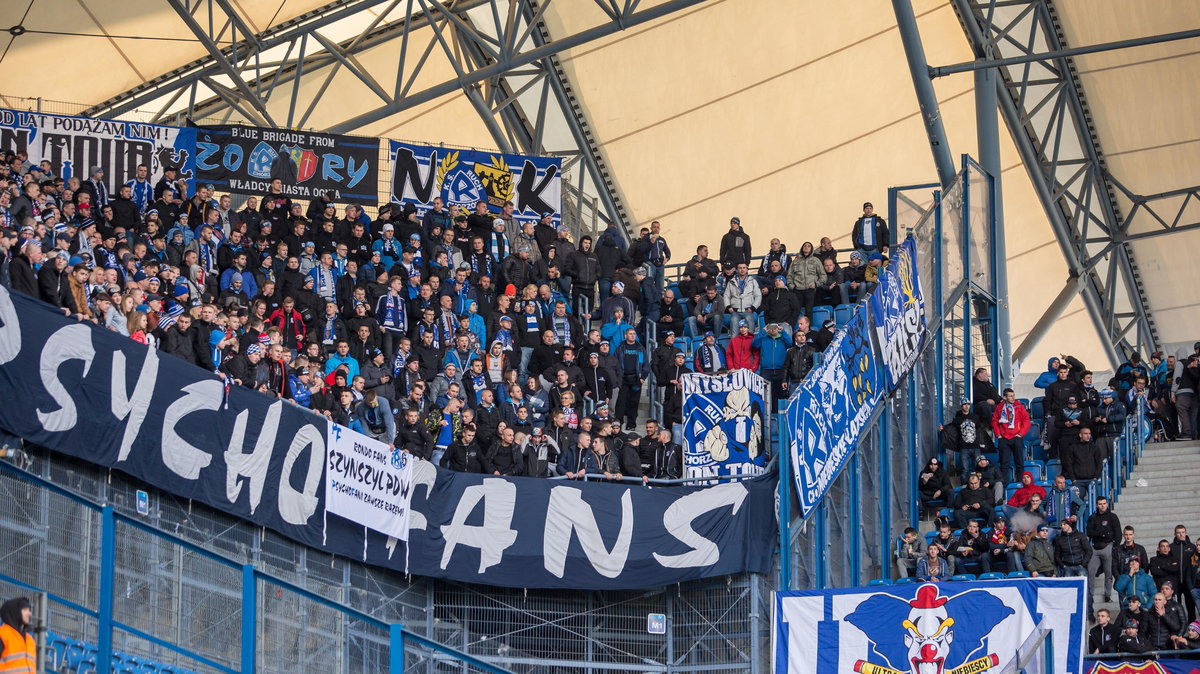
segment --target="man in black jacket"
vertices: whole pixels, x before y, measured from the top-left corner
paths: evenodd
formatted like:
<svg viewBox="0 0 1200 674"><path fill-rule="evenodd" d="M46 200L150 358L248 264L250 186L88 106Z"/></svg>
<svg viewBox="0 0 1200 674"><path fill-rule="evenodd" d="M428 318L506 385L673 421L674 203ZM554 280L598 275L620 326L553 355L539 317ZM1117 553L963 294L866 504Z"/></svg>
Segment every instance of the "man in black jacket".
<svg viewBox="0 0 1200 674"><path fill-rule="evenodd" d="M1045 412L1044 426L1048 445L1048 450L1053 458L1057 458L1060 429L1057 424L1057 417L1066 406L1068 398L1073 396L1079 399L1083 397L1083 392L1077 381L1070 376L1071 366L1060 361L1056 380L1050 383L1046 388L1043 405Z"/></svg>
<svg viewBox="0 0 1200 674"><path fill-rule="evenodd" d="M864 253L864 257L870 253L880 251L890 243L888 226L883 218L874 214L872 203L866 201L863 205L863 215L855 221L852 231L852 244L855 249Z"/></svg>
<svg viewBox="0 0 1200 674"><path fill-rule="evenodd" d="M407 408L404 413L404 420L396 432L395 447L407 451L417 457L428 461L432 455L434 444L434 440L420 419L420 415L417 407L413 406Z"/></svg>
<svg viewBox="0 0 1200 674"><path fill-rule="evenodd" d="M1190 592L1195 572L1192 562L1197 553L1197 546L1190 541L1186 528L1182 523L1174 528L1174 537L1170 544L1170 551L1172 558L1179 561L1179 570L1178 575L1171 578L1179 589L1190 615L1196 615L1197 609L1194 598Z"/></svg>
<svg viewBox="0 0 1200 674"><path fill-rule="evenodd" d="M667 429L660 429L658 433L658 444L654 452L648 473L643 475L643 481L646 482L650 479L680 479L682 475L682 451L679 445L672 441L672 432Z"/></svg>
<svg viewBox="0 0 1200 674"><path fill-rule="evenodd" d="M1141 635L1141 628L1138 620L1131 618L1127 618L1123 625L1124 629L1122 634L1119 638L1116 647L1114 651L1120 653L1145 653L1154 649Z"/></svg>
<svg viewBox="0 0 1200 674"><path fill-rule="evenodd" d="M1088 654L1112 653L1116 648L1120 632L1117 626L1112 623L1109 610L1103 608L1098 610L1096 616L1097 624L1089 631L1088 646Z"/></svg>
<svg viewBox="0 0 1200 674"><path fill-rule="evenodd" d="M980 479L977 474L971 473L968 477L966 486L962 487L955 496L953 504L953 518L958 528L965 528L971 520L982 520L985 526L991 520L994 504L992 499L993 492L981 486Z"/></svg>
<svg viewBox="0 0 1200 674"><path fill-rule="evenodd" d="M514 441L514 432L512 428L506 427L499 431L498 436L489 451L488 458L492 466L493 475L512 476L518 476L522 474L524 460L521 449Z"/></svg>
<svg viewBox="0 0 1200 674"><path fill-rule="evenodd" d="M1121 528L1120 521L1117 515L1109 509L1109 503L1107 497L1101 496L1096 499L1096 510L1087 520L1086 532L1094 552L1089 568L1089 577L1094 577L1100 573L1104 574L1105 580L1104 603L1111 602L1113 584L1115 579L1113 567L1113 553Z"/></svg>
<svg viewBox="0 0 1200 674"><path fill-rule="evenodd" d="M476 425L467 423L462 427L462 439L451 444L444 455L441 462L442 467L459 472L486 474L491 474L493 470L491 463L476 441Z"/></svg>
<svg viewBox="0 0 1200 674"><path fill-rule="evenodd" d="M25 245L18 254L14 256L10 271L10 277L13 291L18 292L34 298L39 298L39 287L35 267L43 261L43 255L40 245L34 241Z"/></svg>
<svg viewBox="0 0 1200 674"><path fill-rule="evenodd" d="M722 263L728 263L734 266L741 264L749 265L752 257L750 237L745 233L740 224L740 218L734 216L730 221L730 228L721 239L719 258Z"/></svg>
<svg viewBox="0 0 1200 674"><path fill-rule="evenodd" d="M1091 482L1098 480L1102 477L1102 464L1105 458L1101 449L1092 440L1092 429L1085 426L1079 429L1077 439L1066 444L1061 454L1062 472L1068 479L1072 480L1074 486L1080 489L1081 495L1085 497Z"/></svg>

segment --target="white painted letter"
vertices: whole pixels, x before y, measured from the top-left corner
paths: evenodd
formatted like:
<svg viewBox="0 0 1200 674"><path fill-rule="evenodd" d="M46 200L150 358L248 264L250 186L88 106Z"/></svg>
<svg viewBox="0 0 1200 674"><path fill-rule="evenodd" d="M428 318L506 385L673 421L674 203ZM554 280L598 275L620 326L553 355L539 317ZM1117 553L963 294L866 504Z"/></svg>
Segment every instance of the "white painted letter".
<svg viewBox="0 0 1200 674"><path fill-rule="evenodd" d="M118 454L118 461L124 461L128 456L145 418L152 399L158 372L157 350L149 347L131 397L127 394L126 361L124 353L118 349L113 352L112 366L111 411L120 422L128 417Z"/></svg>
<svg viewBox="0 0 1200 674"><path fill-rule="evenodd" d="M560 486L551 490L544 531L544 567L558 578L563 577L572 536L577 535L585 553L596 571L603 576L613 579L621 574L627 561L632 537L633 519L632 500L630 490L624 490L621 501L621 528L611 551L606 548L591 507L582 500L581 491L576 487Z"/></svg>
<svg viewBox="0 0 1200 674"><path fill-rule="evenodd" d="M20 352L22 344L19 319L9 291L0 285L0 365L6 364L14 359Z"/></svg>
<svg viewBox="0 0 1200 674"><path fill-rule="evenodd" d="M45 431L58 432L71 430L77 422L77 413L75 404L58 378L58 370L66 361L78 359L84 361L83 374L85 378L90 369L95 353L91 340L91 329L79 324L63 327L52 334L43 348L40 366L42 380L45 389L59 406L58 410L47 412L37 409L37 416Z"/></svg>
<svg viewBox="0 0 1200 674"><path fill-rule="evenodd" d="M162 423L162 453L164 465L180 476L190 480L197 479L202 469L211 463L212 456L183 439L176 430L176 425L185 417L191 413L204 410L216 411L222 403L223 387L221 382L213 380L203 380L190 384L182 389L184 395L172 403L165 412Z"/></svg>
<svg viewBox="0 0 1200 674"><path fill-rule="evenodd" d="M665 567L676 568L705 567L714 564L720 560L720 549L710 540L697 533L692 527L692 522L706 513L727 506L732 506L732 515L736 515L748 496L748 490L740 483L726 483L702 491L694 492L677 500L664 511L663 524L669 533L693 549L689 552L676 555L653 554L654 558Z"/></svg>
<svg viewBox="0 0 1200 674"><path fill-rule="evenodd" d="M445 543L440 565L441 569L446 569L456 546L460 544L480 549L479 574L501 561L505 550L515 542L518 533L511 526L516 500L516 485L508 480L497 478L486 478L481 485L473 485L464 489L462 498L457 506L451 523L441 527ZM481 500L484 501L484 526L467 525L466 521Z"/></svg>
<svg viewBox="0 0 1200 674"><path fill-rule="evenodd" d="M325 440L326 434L318 431L316 426L306 425L301 427L289 448L285 459L278 489L278 506L281 517L290 524L299 526L304 525L315 512L318 504L317 489L322 479L326 455ZM307 470L302 491L297 491L290 485L290 477L296 461L304 449L311 447Z"/></svg>
<svg viewBox="0 0 1200 674"><path fill-rule="evenodd" d="M254 449L251 453L242 453L249 410L244 410L239 413L225 454L226 471L226 495L230 503L236 503L243 486L242 476L247 478L250 487L249 496L250 513L253 514L260 502L272 452L277 436L283 401L277 401L269 406L262 422Z"/></svg>

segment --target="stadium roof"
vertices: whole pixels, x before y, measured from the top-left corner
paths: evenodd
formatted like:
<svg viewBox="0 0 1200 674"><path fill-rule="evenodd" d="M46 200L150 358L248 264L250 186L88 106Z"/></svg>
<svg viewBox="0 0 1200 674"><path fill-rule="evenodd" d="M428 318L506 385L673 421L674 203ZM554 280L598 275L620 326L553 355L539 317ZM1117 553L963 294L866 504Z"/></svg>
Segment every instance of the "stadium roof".
<svg viewBox="0 0 1200 674"><path fill-rule="evenodd" d="M863 200L884 204L887 186L933 182L936 176L891 2L879 0L842 3L741 0L544 1L521 6L537 13L545 32L527 29L516 43L496 39L512 21L508 2L412 0L201 0L33 0L19 24L29 31L13 38L0 64L6 75L1 106L33 107L17 97L41 97L44 111L167 119L197 102L196 116L496 148L502 96L515 100L518 116L532 122L545 89L537 83L537 64L523 63L496 94L494 79L485 85L483 103L463 93L475 87L456 69L566 37L592 36L557 55L570 113L585 121L585 134L554 115L542 116L542 150L570 152L586 137L631 224L661 220L677 261L684 261L699 242L716 246L730 216L739 216L760 252L775 235L792 250L826 235L845 246ZM1091 120L1112 177L1133 194L1150 195L1200 185L1200 116L1194 86L1200 42L1183 41L1075 57L1076 76L1090 103ZM1013 346L1019 344L1068 279L1067 263L1008 130L1001 130ZM1160 343L1189 341L1200 332L1193 266L1185 255L1200 243L1195 230L1129 241ZM1064 43L1073 47L1200 27L1200 3L1172 0L1152 4L1055 0ZM929 64L945 65L975 58L952 2L913 0ZM1103 368L1105 353L1082 300L1077 296L1031 355L1027 372L1047 355L1067 350ZM964 73L934 80L952 152L976 154L974 76ZM1198 200L1185 193L1152 204L1166 222L1200 223ZM1121 214L1139 211L1128 233L1146 233L1162 226L1118 188L1113 191ZM212 58L213 48L232 55L233 71ZM439 96L439 84L466 84ZM464 18L459 26L445 18L452 12ZM418 18L403 31L408 10Z"/></svg>

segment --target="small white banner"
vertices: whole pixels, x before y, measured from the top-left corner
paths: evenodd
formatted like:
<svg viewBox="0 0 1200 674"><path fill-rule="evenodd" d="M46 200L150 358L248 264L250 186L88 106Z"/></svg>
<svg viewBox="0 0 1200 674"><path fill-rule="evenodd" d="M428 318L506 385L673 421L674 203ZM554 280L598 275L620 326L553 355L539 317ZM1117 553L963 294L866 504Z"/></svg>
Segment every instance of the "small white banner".
<svg viewBox="0 0 1200 674"><path fill-rule="evenodd" d="M331 422L328 428L326 484L326 511L332 513L392 537L406 541L408 537L415 457L399 449L392 450L388 445Z"/></svg>

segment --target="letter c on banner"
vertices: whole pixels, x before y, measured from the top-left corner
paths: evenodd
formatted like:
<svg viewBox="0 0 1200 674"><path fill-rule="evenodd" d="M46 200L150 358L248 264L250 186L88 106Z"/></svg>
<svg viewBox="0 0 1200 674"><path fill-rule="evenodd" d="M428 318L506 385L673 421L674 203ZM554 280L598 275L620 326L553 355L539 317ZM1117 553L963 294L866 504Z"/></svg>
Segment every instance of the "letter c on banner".
<svg viewBox="0 0 1200 674"><path fill-rule="evenodd" d="M76 406L58 377L58 370L67 360L84 360L83 375L87 376L95 354L91 339L91 330L83 325L77 324L64 327L54 332L47 341L42 351L40 367L43 384L46 390L59 406L58 410L47 412L37 409L37 416L43 428L48 431L59 432L71 430L76 424L77 420Z"/></svg>
<svg viewBox="0 0 1200 674"><path fill-rule="evenodd" d="M161 450L164 465L178 475L189 480L197 479L202 469L211 463L212 456L181 437L176 429L177 424L185 417L194 412L205 410L214 411L220 407L223 394L223 384L215 380L201 380L182 388L184 396L171 403L164 414L162 423Z"/></svg>
<svg viewBox="0 0 1200 674"><path fill-rule="evenodd" d="M663 516L663 524L667 531L680 541L691 547L691 551L677 555L661 555L653 552L654 558L665 567L676 568L704 567L717 563L720 559L720 549L715 543L696 532L692 527L692 523L704 514L722 507L732 506L732 514L737 515L748 496L748 490L740 483L726 483L687 495L679 499L666 509Z"/></svg>
<svg viewBox="0 0 1200 674"><path fill-rule="evenodd" d="M0 285L0 365L6 364L16 358L21 349L22 343L19 319L8 289Z"/></svg>
<svg viewBox="0 0 1200 674"><path fill-rule="evenodd" d="M281 517L289 524L300 526L305 525L316 511L318 503L317 490L322 479L326 452L325 442L326 430L318 431L315 425L305 425L300 428L290 446L284 460L278 491L278 506ZM291 486L290 477L295 464L304 448L309 448L309 460L302 491L297 491Z"/></svg>

